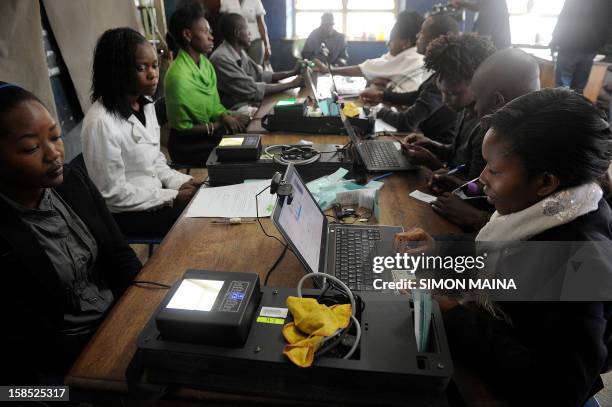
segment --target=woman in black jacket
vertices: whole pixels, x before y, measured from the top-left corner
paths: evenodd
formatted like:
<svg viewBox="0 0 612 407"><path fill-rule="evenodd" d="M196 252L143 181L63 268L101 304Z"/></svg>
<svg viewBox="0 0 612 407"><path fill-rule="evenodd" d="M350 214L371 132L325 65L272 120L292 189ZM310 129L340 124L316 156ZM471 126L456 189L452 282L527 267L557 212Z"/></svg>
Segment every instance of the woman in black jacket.
<svg viewBox="0 0 612 407"><path fill-rule="evenodd" d="M64 374L107 314L115 300L119 298L141 268L141 264L117 227L97 189L83 172L64 164L64 151L59 126L39 100L31 93L17 86L0 82L0 226L0 271L2 278L0 309L3 332L0 336L1 384L30 384L54 382Z"/></svg>
<svg viewBox="0 0 612 407"><path fill-rule="evenodd" d="M519 97L483 120L488 130L483 143L483 156L488 163L479 177L489 201L497 210L476 238L478 248L503 247L496 252L487 251L487 267L494 266L495 277L520 277L517 292L502 292L506 299L517 299L518 293L530 301L500 301L474 294L472 303L440 297L439 301L453 358L465 366L473 368L497 393L519 405L581 406L602 387L600 374L610 368L612 344L612 305L609 300L612 276L610 248L612 240L612 211L603 197L609 183L607 172L612 156L612 134L604 116L584 97L566 89L547 89ZM587 260L587 267L573 261L577 246L587 247L595 254ZM519 286L525 280L536 285ZM578 291L579 286L590 287L588 291ZM563 270L560 278L552 272ZM567 271L569 266L575 267L575 271ZM561 301L570 298L581 301Z"/></svg>

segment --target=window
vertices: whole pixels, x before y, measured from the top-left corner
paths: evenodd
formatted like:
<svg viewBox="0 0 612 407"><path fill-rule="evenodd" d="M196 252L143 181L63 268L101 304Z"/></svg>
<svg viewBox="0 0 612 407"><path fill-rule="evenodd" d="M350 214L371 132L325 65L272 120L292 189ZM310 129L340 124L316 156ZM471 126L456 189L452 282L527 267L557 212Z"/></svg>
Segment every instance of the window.
<svg viewBox="0 0 612 407"><path fill-rule="evenodd" d="M557 22L558 17L563 7L565 0L507 0L507 3L510 16L510 23L512 39L512 44L546 46L550 43L553 31Z"/></svg>
<svg viewBox="0 0 612 407"><path fill-rule="evenodd" d="M384 41L388 39L389 33L395 21L397 10L397 0L293 0L293 13L294 21L292 34L294 38L306 38L316 28L320 25L321 15L325 12L330 12L334 14L335 28L338 32L346 34L348 40L377 40Z"/></svg>

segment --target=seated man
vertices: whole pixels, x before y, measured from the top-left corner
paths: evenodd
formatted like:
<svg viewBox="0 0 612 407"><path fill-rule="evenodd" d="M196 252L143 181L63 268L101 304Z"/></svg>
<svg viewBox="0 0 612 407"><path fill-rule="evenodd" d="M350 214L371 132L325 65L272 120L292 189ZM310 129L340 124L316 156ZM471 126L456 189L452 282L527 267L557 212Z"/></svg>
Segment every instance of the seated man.
<svg viewBox="0 0 612 407"><path fill-rule="evenodd" d="M346 76L362 76L380 86L384 86L397 92L410 92L415 90L422 84L424 72L422 55L418 54L416 50L416 37L421 28L424 19L415 12L404 11L400 13L394 26L391 31L388 46L389 52L379 58L369 59L358 65L332 68L332 74ZM328 72L327 65L316 59L318 72Z"/></svg>
<svg viewBox="0 0 612 407"><path fill-rule="evenodd" d="M311 32L305 43L302 53L302 58L312 60L316 59L328 61L333 66L345 66L348 60L347 45L345 35L338 32L334 29L334 18L332 13L327 12L322 15L321 20L321 25ZM328 57L322 51L322 43L326 46L329 51Z"/></svg>
<svg viewBox="0 0 612 407"><path fill-rule="evenodd" d="M540 89L539 72L539 67L535 59L521 50L510 48L496 53L483 62L474 75L472 82L470 86L476 102L474 108L479 118L489 115L509 102L523 95L527 94ZM464 226L470 227L477 231L490 219L490 211L477 209L456 195L449 192L465 182L461 179L446 175L446 169L432 176L432 188L438 192L445 191L437 200L432 203L432 208L438 213L455 223Z"/></svg>
<svg viewBox="0 0 612 407"><path fill-rule="evenodd" d="M400 131L413 131L420 130L427 138L443 143L451 143L454 136L454 127L456 120L456 113L443 102L441 93L436 84L436 77L433 73L415 92L398 93L387 90L382 90L375 88L369 88L362 92L361 97L364 102L373 104L384 102L400 105L409 106L406 110L397 112L385 107L377 113L377 117L392 125ZM430 16L425 20L417 37L417 53L424 55L429 44L434 40L446 34L459 32L459 25L453 17L447 14L435 14Z"/></svg>
<svg viewBox="0 0 612 407"><path fill-rule="evenodd" d="M485 165L481 151L483 135L479 126L479 119L474 109L475 100L470 85L474 73L478 67L484 60L496 51L490 39L473 34L456 35L452 34L443 36L433 41L428 48L425 58L425 66L436 75L438 86L447 105L459 113L455 130L455 136L452 143L446 144L437 142L420 135L412 135L408 137L403 145L403 151L412 163L425 166L434 171L447 167L462 169L459 173L463 179L468 180L478 177Z"/></svg>
<svg viewBox="0 0 612 407"><path fill-rule="evenodd" d="M230 13L223 15L218 26L224 41L213 53L210 58L210 62L214 65L218 82L218 89L222 105L229 109L236 109L243 105L260 103L266 95L277 93L293 88L301 86L302 78L298 76L290 82L284 83L273 83L292 76L299 75L300 67L298 63L293 70L273 73L265 71L248 56L245 51L250 46L250 36L246 20L239 14Z"/></svg>

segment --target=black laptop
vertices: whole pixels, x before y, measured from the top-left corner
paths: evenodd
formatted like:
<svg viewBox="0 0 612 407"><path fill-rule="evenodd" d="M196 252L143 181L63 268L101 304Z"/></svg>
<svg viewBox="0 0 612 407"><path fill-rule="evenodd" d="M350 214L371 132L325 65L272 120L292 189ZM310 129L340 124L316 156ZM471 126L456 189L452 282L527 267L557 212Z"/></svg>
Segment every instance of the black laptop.
<svg viewBox="0 0 612 407"><path fill-rule="evenodd" d="M286 183L292 185L292 197L291 202L284 196L279 196L272 216L272 221L308 272L325 273L336 276L353 290L373 291L373 279L381 277L375 275L372 270L372 256L377 246L388 246L392 248L395 234L403 231L403 227L363 225L330 224L294 167L291 163L287 168L284 178Z"/></svg>
<svg viewBox="0 0 612 407"><path fill-rule="evenodd" d="M357 133L340 108L342 123L354 147L361 159L368 172L385 172L415 170L420 167L411 164L402 152L398 141L369 140L364 140L356 134Z"/></svg>

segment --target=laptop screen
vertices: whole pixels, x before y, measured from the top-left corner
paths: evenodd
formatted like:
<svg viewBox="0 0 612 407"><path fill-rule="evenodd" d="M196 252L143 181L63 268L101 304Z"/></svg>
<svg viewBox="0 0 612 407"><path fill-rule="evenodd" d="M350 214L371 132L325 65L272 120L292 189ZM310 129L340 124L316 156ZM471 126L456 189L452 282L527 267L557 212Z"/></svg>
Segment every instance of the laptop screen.
<svg viewBox="0 0 612 407"><path fill-rule="evenodd" d="M327 226L325 216L297 172L294 165L290 163L285 174L285 181L293 186L292 191L293 199L289 205L286 198L281 196L278 197L272 219L276 227L293 249L302 262L310 272L325 272L321 269L325 238L323 234Z"/></svg>

